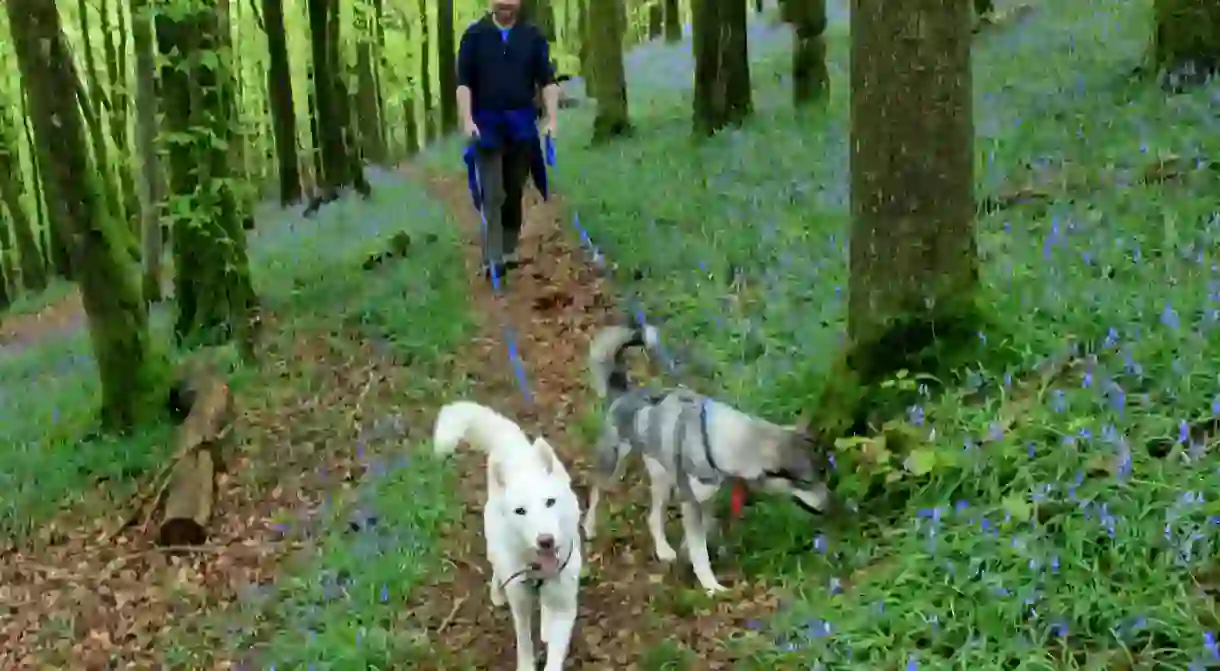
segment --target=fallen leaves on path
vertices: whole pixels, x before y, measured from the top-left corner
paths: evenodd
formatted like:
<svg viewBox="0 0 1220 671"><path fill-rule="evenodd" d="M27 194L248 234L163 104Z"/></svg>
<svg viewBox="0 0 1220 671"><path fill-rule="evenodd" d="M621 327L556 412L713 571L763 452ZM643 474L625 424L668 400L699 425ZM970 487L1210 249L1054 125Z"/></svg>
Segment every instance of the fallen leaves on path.
<svg viewBox="0 0 1220 671"><path fill-rule="evenodd" d="M470 231L468 261L475 303L483 317L483 337L475 344L489 372L478 394L481 400L515 417L530 434L543 434L558 448L584 500L584 474L591 471L591 449L578 429L590 400L586 371L589 339L600 326L619 321L610 287L568 235L560 203L529 200L522 240L523 267L509 274L506 295L494 296L488 283L476 277L478 216L471 208L465 180L445 176L426 177L433 194L446 203ZM719 599L706 598L691 577L657 563L645 526L646 482L642 473L632 474L607 499L607 523L602 534L586 546L586 577L582 584L581 607L568 668L595 669L656 668L661 651L675 646L703 669L731 669L737 652L728 641L749 636L748 622L776 612L779 600L761 584L753 584L734 574L730 566L719 566L718 575L735 589ZM435 634L435 668L510 668L516 656L508 609L493 609L488 593L481 510L485 487L483 457L466 452L457 457L465 514L450 532L446 553L455 570L424 591L413 608ZM529 403L517 386L503 338L506 324L516 336L533 402Z"/></svg>
<svg viewBox="0 0 1220 671"><path fill-rule="evenodd" d="M363 431L402 403L401 368L370 345L319 336L299 336L281 348L264 353L265 373L237 397L237 453L229 457L228 473L221 474L208 545L173 552L153 547L154 528L134 528L110 541L106 535L123 511L99 500L96 515L86 520L63 518L43 527L33 548L10 551L0 557L0 669L76 669L163 668L165 651L176 644L202 640L212 644L194 655L193 668L233 668L226 658L229 632L206 629L238 606L241 596L272 582L280 564L298 554L312 552L309 529L328 497L354 486L365 468L355 450ZM287 519L303 522L286 530Z"/></svg>

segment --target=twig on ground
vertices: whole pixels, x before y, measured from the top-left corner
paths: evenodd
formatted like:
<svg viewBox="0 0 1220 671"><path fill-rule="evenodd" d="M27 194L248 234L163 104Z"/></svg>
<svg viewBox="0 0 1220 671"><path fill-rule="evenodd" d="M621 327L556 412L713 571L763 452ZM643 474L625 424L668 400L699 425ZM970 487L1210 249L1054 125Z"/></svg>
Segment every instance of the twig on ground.
<svg viewBox="0 0 1220 671"><path fill-rule="evenodd" d="M457 598L447 616L441 622L437 629L438 634L443 632L453 621L458 612L467 599L466 595Z"/></svg>

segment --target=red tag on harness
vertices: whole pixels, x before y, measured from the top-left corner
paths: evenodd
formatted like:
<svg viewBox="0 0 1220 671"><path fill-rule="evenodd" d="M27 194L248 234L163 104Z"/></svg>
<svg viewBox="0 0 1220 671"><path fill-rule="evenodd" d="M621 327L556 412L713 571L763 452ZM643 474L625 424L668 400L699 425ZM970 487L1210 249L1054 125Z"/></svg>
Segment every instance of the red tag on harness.
<svg viewBox="0 0 1220 671"><path fill-rule="evenodd" d="M739 519L742 515L743 510L747 497L747 490L744 482L740 480L735 480L731 492L731 503L730 510L732 519Z"/></svg>

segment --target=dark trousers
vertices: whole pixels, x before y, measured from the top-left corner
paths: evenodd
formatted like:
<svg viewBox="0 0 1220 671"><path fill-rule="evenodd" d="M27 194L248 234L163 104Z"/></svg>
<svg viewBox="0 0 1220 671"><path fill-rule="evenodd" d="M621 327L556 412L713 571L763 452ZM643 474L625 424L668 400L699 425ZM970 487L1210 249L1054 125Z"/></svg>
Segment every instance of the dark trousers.
<svg viewBox="0 0 1220 671"><path fill-rule="evenodd" d="M506 143L498 149L478 149L478 173L481 184L483 208L486 226L483 238L483 262L489 264L500 264L516 255L523 221L523 198L525 181L528 175L529 147L523 143Z"/></svg>

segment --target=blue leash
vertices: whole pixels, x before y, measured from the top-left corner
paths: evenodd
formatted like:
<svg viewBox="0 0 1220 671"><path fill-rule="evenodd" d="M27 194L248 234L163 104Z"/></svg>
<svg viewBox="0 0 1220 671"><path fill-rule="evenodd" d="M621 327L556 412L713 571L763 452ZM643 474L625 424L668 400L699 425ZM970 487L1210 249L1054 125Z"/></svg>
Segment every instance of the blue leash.
<svg viewBox="0 0 1220 671"><path fill-rule="evenodd" d="M573 211L573 225L577 232L582 244L590 255L595 266L604 272L607 268L605 257L593 241L587 231L581 223L578 212ZM634 295L627 295L626 300L629 311L637 326L642 329L647 325L644 310ZM553 137L548 134L545 138L545 158L547 166L555 173L556 159L556 152ZM668 371L673 372L676 368L675 363L662 346L658 344L657 353Z"/></svg>
<svg viewBox="0 0 1220 671"><path fill-rule="evenodd" d="M528 385L524 365L519 353L516 336L507 319L502 318L504 337L509 358L514 370L520 390L528 403L532 404L533 400L531 391ZM476 158L474 172L476 189L479 194L479 209L483 242L483 249L486 250L489 239L489 228L484 207L486 199L482 189L482 182ZM494 263L488 263L487 270L490 274L494 293L497 299L503 297L501 280L498 269Z"/></svg>

